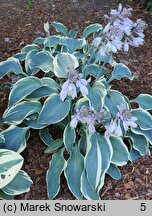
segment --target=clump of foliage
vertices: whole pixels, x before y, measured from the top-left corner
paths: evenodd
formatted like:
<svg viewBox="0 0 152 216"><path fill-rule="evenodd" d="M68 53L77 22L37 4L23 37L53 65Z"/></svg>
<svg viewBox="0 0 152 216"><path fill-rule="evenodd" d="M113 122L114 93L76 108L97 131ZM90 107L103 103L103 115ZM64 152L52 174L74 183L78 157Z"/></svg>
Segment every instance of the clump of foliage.
<svg viewBox="0 0 152 216"><path fill-rule="evenodd" d="M30 129L39 130L40 137L46 146L45 153L52 155L46 177L48 194L48 198L52 199L58 194L60 187L60 177L63 172L65 176L69 188L77 199L100 199L99 195L105 179L106 174L117 180L121 178L121 173L118 167L125 165L129 161L133 161L142 156L149 154L149 147L152 141L152 118L149 112L152 108L152 96L148 94L141 94L136 98L131 101L119 91L113 89L112 80L119 80L124 77L132 80L134 76L127 66L121 63L117 63L113 58L113 54L121 50L128 52L130 46L138 47L144 43L144 30L146 27L146 23L140 19L133 21L130 18L132 9L122 8L121 3L117 10L111 10L110 15L105 15L106 24L104 27L98 23L92 24L85 28L81 38L77 38L77 30L68 30L63 24L56 22L47 23L43 26L46 33L46 38L38 37L33 43L22 48L21 52L0 63L0 78L8 74L13 82L4 84L0 87L10 88L8 106L3 115L1 121L1 125L3 129L0 134L0 199L12 199L14 195L20 194L28 191L32 182L29 176L21 169L23 162L23 158L20 154L26 147L26 143L30 135ZM57 129L51 132L50 125L53 125L61 131L63 135L54 140L53 135ZM56 35L50 35L50 27L54 27L58 31ZM107 64L111 65L112 71L108 71ZM133 103L138 108L133 108Z"/></svg>
<svg viewBox="0 0 152 216"><path fill-rule="evenodd" d="M151 15L152 15L152 1L150 0L141 0L141 2L146 9L148 10Z"/></svg>
<svg viewBox="0 0 152 216"><path fill-rule="evenodd" d="M33 6L33 2L30 0L28 0L25 5L26 9L31 10Z"/></svg>

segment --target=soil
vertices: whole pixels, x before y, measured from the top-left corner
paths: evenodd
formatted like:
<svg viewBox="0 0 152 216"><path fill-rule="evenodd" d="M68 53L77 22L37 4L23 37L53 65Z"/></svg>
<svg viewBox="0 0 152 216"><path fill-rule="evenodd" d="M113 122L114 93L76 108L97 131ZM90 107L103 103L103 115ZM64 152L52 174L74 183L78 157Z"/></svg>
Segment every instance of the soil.
<svg viewBox="0 0 152 216"><path fill-rule="evenodd" d="M97 22L102 23L104 22L103 15L107 13L110 9L116 5L115 1L97 0L35 0L31 1L25 0L0 0L1 7L0 8L0 61L4 60L18 52L23 46L32 42L37 36L44 36L43 23L49 21L60 21L70 29L75 28L79 29L79 34L81 35L83 28L89 24ZM146 30L145 42L144 45L139 48L131 48L128 54L120 53L116 57L118 61L126 64L135 74L135 79L131 82L125 79L113 83L115 89L117 89L130 98L136 97L141 93L145 93L152 94L152 72L151 68L152 62L151 36L152 30L152 18L142 7L138 2L133 3L125 3L129 6L133 7L133 19L141 18L147 22L148 26ZM127 164L121 168L122 174L122 180L116 181L107 175L105 180L105 184L101 191L101 198L106 200L123 199L140 199L144 200L152 199L152 156L144 156L135 162ZM28 142L26 150L22 153L25 159L24 169L30 176L32 178L33 182L30 192L17 197L16 199L29 199L34 200L47 199L45 175L51 156L52 155L44 154L46 146L41 142L37 131L33 130L31 132L31 137ZM61 189L56 199L61 200L66 200L75 199L68 189L65 178L62 175L61 180ZM0 92L0 117L7 106L8 91ZM6 79L0 80L0 84L7 80Z"/></svg>

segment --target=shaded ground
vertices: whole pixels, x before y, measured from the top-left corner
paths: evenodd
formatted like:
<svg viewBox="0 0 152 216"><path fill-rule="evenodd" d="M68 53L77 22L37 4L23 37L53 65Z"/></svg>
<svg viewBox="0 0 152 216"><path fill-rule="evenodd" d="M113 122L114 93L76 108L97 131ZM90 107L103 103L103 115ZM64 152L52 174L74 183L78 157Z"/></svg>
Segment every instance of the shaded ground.
<svg viewBox="0 0 152 216"><path fill-rule="evenodd" d="M43 23L47 21L58 21L63 23L70 29L75 27L80 30L80 35L83 28L91 23L97 22L104 23L103 14L107 13L114 5L114 1L94 0L33 0L31 6L29 5L27 0L0 0L0 49L0 60L4 60L18 51L26 44L31 43L36 37L44 35L43 27ZM134 8L133 18L142 18L148 23L148 27L146 31L145 43L142 47L134 49L132 48L128 54L120 53L117 57L119 61L124 63L133 70L135 74L135 78L133 82L129 82L128 80L118 81L114 83L114 87L118 89L130 98L134 97L142 93L147 93L152 94L152 89L151 85L152 81L152 72L151 68L152 62L151 37L152 29L152 17L145 11L137 5L132 5ZM119 181L113 181L110 177L106 177L105 185L101 192L102 199L152 199L152 159L149 155L135 162L127 165L122 168L123 179ZM45 174L48 167L48 163L51 158L51 155L44 155L45 146L40 142L37 132L32 131L32 137L28 143L28 148L24 151L23 155L25 159L24 167L26 172L30 175L34 183L31 188L30 192L19 197L19 199L47 199L45 178ZM61 183L61 189L60 193L57 197L57 199L74 199L66 185L66 181L62 176ZM0 115L3 112L6 105L7 93L1 92L0 97L2 98L0 106Z"/></svg>

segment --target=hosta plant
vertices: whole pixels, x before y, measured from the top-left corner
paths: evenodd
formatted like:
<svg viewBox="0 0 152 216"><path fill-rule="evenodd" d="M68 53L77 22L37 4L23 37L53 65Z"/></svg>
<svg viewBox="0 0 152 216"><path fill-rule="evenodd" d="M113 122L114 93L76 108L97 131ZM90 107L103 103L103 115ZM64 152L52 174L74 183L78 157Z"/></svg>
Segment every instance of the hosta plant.
<svg viewBox="0 0 152 216"><path fill-rule="evenodd" d="M48 194L48 198L52 199L58 194L60 187L60 178L62 173L64 173L69 189L77 199L100 199L100 191L104 183L106 173L116 180L121 179L121 173L119 167L137 159L142 156L149 154L149 150L152 140L152 118L149 112L152 108L152 96L148 94L140 94L134 99L130 100L119 91L113 89L113 80L119 81L121 78L125 77L131 80L135 77L126 65L114 61L113 54L121 50L128 53L130 46L138 47L144 43L144 30L147 24L140 19L133 21L130 18L132 9L122 8L121 3L117 10L111 10L110 15L105 15L105 27L97 23L89 25L84 30L81 38L77 38L77 30L68 30L63 24L56 22L47 23L43 26L46 33L46 38L38 37L33 43L22 48L21 52L6 60L0 63L0 77L7 75L11 81L10 83L4 83L0 88L10 88L8 106L1 119L1 124L5 129L1 133L1 152L0 161L2 161L0 171L1 172L0 179L1 192L11 196L12 194L6 189L14 177L16 181L23 175L25 183L21 189L23 193L26 185L30 185L31 181L25 173L20 170L23 159L18 155L26 148L26 143L30 135L30 129L39 130L39 134L41 139L46 145L45 153L50 154L51 158L46 176ZM3 179L3 172L6 171L6 163L10 171L11 181ZM51 35L50 30L53 26L57 30L57 35ZM61 136L54 140L54 133L60 131ZM6 153L13 156L5 158ZM110 64L111 72L106 66Z"/></svg>

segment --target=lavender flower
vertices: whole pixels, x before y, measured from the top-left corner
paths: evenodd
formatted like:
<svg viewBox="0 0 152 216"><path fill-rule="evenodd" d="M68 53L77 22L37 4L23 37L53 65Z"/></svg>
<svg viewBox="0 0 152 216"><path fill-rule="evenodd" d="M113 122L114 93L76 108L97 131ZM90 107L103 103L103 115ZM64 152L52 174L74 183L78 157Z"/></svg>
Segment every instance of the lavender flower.
<svg viewBox="0 0 152 216"><path fill-rule="evenodd" d="M110 13L110 17L107 15L104 17L109 19L112 20L115 18L119 18L118 17L122 19L124 19L131 16L132 14L131 13L133 9L131 8L123 8L121 2L118 6L118 9L116 10L112 9Z"/></svg>
<svg viewBox="0 0 152 216"><path fill-rule="evenodd" d="M80 90L83 96L86 96L88 94L88 90L86 86L87 84L87 80L83 79L83 74L77 72L77 70L73 69L71 70L70 70L68 75L68 79L63 83L61 92L60 97L60 98L63 102L64 100L68 95L72 97L72 99L76 98L77 96L77 88L76 88L77 86Z"/></svg>
<svg viewBox="0 0 152 216"><path fill-rule="evenodd" d="M76 98L77 96L76 86L71 82L70 81L69 79L63 83L62 88L60 95L60 98L63 102L64 100L67 96L68 95L72 97L72 99Z"/></svg>
<svg viewBox="0 0 152 216"><path fill-rule="evenodd" d="M132 21L129 17L131 16L132 8L125 8L123 9L121 4L120 3L117 10L111 10L110 15L111 16L105 15L105 17L108 21L108 23L104 28L100 37L95 38L92 42L92 45L96 48L98 48L98 51L99 55L103 56L110 53L115 53L123 49L126 53L129 49L129 46L132 46L137 47L143 44L144 40L144 33L143 33L147 25L143 20L139 19L135 22Z"/></svg>
<svg viewBox="0 0 152 216"><path fill-rule="evenodd" d="M115 120L112 119L110 125L106 126L105 136L107 137L111 135L112 134L116 135L117 136L122 136L123 135L122 130L120 124L120 120L117 118L113 119Z"/></svg>
<svg viewBox="0 0 152 216"><path fill-rule="evenodd" d="M117 114L117 117L121 119L123 123L123 126L125 131L129 129L128 128L129 126L133 128L136 128L137 126L138 125L134 122L138 119L132 115L130 111L127 107L126 104L120 104L122 105L118 106L117 107L119 111Z"/></svg>
<svg viewBox="0 0 152 216"><path fill-rule="evenodd" d="M117 125L117 126L114 132L115 135L120 137L124 135L123 134L120 124L120 120L118 118Z"/></svg>
<svg viewBox="0 0 152 216"><path fill-rule="evenodd" d="M95 46L93 47L98 48L102 39L101 37L96 37L92 42L92 46Z"/></svg>
<svg viewBox="0 0 152 216"><path fill-rule="evenodd" d="M73 115L72 114L71 119L70 125L72 128L76 128L79 120L77 114Z"/></svg>
<svg viewBox="0 0 152 216"><path fill-rule="evenodd" d="M127 131L129 127L136 128L137 126L136 122L134 122L138 119L137 118L133 116L132 115L130 111L127 107L126 104L121 104L117 106L118 110L119 110L116 116L116 118L112 119L110 125L106 126L105 136L109 136L109 135L113 134L117 136L123 136L122 128L124 131ZM122 123L123 128L121 126L121 121Z"/></svg>
<svg viewBox="0 0 152 216"><path fill-rule="evenodd" d="M117 121L116 123L117 119L112 120L114 119L112 119L110 123L110 125L106 126L105 136L107 137L112 134L114 134L115 131L117 127Z"/></svg>
<svg viewBox="0 0 152 216"><path fill-rule="evenodd" d="M76 128L79 121L80 122L83 124L87 124L88 130L90 134L93 134L95 131L95 124L97 123L101 123L103 121L104 117L104 109L101 109L100 112L98 112L92 108L86 107L87 106L83 106L79 109L77 109L75 114L71 116L71 121L70 125L72 128Z"/></svg>

